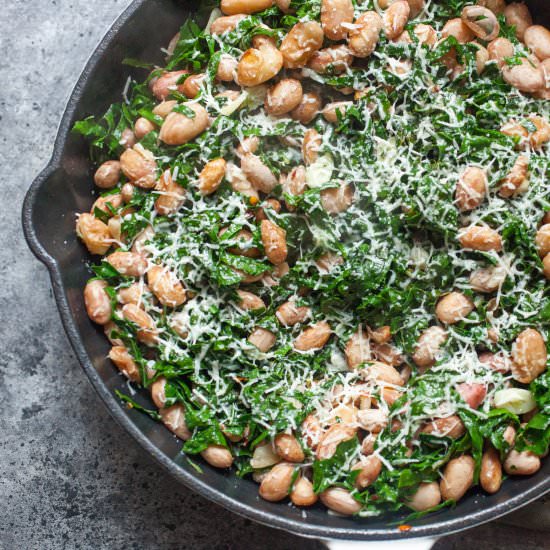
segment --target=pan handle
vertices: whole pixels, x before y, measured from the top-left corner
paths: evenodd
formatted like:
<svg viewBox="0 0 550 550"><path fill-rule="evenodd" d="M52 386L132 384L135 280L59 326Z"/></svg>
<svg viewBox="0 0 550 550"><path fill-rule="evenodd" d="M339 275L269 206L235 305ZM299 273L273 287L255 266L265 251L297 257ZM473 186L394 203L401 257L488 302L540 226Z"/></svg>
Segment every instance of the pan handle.
<svg viewBox="0 0 550 550"><path fill-rule="evenodd" d="M335 540L335 539L323 541L329 550L384 550L388 549L395 550L430 550L438 539L436 538L413 538L409 539L386 541L357 541Z"/></svg>

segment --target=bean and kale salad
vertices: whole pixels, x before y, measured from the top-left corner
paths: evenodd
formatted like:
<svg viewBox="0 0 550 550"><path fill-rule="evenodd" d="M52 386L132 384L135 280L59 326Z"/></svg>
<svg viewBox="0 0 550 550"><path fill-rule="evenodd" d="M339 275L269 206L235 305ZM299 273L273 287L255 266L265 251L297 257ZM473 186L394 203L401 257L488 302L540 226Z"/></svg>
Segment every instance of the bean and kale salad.
<svg viewBox="0 0 550 550"><path fill-rule="evenodd" d="M103 327L112 347L108 357L130 381L128 394L118 393L121 400L160 421L182 441L182 450L200 472L202 460L258 482L261 498L309 507L320 501L334 513L364 517L401 510L415 517L455 503L477 484L487 493L496 493L506 477L537 473L550 442L550 373L547 368L550 327L550 30L535 24L524 3L411 0L224 0L213 6L205 28L189 18L168 46L165 68L127 60L151 71L144 83L129 79L121 100L102 115L77 122L73 129L90 140L99 195L90 212L78 215L76 232L95 259L83 296L90 319ZM149 390L155 409L137 404L133 385Z"/></svg>

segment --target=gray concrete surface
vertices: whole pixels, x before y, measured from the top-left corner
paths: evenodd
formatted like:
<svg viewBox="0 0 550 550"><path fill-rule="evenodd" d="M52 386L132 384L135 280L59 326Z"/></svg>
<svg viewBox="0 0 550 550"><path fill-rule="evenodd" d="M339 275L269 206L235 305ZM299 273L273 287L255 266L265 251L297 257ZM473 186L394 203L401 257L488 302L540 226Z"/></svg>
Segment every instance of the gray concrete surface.
<svg viewBox="0 0 550 550"><path fill-rule="evenodd" d="M177 485L147 457L110 418L81 371L60 325L46 271L28 252L20 227L20 206L28 185L49 158L56 128L70 90L93 47L129 0L3 0L0 12L0 182L2 197L0 204L0 326L2 349L0 356L0 549L117 548L269 549L320 548L320 544L256 525L216 506ZM438 548L465 548L481 544L486 548L526 550L548 548L544 534L519 528L492 524L439 542Z"/></svg>

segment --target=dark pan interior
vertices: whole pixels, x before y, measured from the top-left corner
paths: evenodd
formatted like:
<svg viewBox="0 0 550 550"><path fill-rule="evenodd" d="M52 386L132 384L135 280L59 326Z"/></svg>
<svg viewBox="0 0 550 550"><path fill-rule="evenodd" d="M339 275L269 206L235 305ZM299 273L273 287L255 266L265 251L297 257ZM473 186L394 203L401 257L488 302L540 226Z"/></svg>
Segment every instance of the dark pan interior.
<svg viewBox="0 0 550 550"><path fill-rule="evenodd" d="M24 229L31 248L49 268L56 297L67 333L85 371L115 418L134 436L136 440L178 479L194 490L236 512L267 524L309 536L371 540L443 534L466 528L499 516L540 496L550 489L550 460L546 460L543 467L536 475L523 479L507 480L498 494L489 496L473 491L454 509L445 510L416 521L414 529L407 533L402 533L389 523L397 518L352 519L328 515L323 507L309 509L306 514L285 504L274 504L258 499L258 485L251 481L238 479L233 473L221 472L201 463L204 473L196 473L180 452L181 443L162 426L144 415L124 407L114 395L116 389L127 392L127 385L106 357L109 347L103 333L88 320L83 304L82 289L90 274L86 265L90 258L76 239L74 229L75 213L89 210L93 201L92 166L88 158L88 147L83 139L69 132L74 122L91 114L102 114L111 103L118 100L129 74L143 79L145 72L120 64L124 58L131 57L162 64L163 58L160 47L166 45L190 12L190 7L201 3L170 0L136 0L115 24L91 59L73 93L60 128L52 162L35 181L26 198L23 215ZM546 24L550 24L550 3L545 0L531 2L534 12L545 16ZM136 398L147 406L152 405L144 391Z"/></svg>

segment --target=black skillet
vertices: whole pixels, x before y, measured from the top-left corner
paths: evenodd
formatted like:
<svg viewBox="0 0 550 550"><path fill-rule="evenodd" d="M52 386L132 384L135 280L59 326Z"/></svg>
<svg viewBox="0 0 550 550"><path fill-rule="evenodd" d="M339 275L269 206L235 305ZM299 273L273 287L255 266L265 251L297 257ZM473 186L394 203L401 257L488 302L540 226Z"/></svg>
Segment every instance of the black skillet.
<svg viewBox="0 0 550 550"><path fill-rule="evenodd" d="M550 460L545 460L540 471L531 477L507 479L498 493L490 496L474 489L453 509L447 509L415 521L412 530L400 532L393 523L399 516L365 519L355 519L328 514L323 507L309 509L305 514L297 508L258 499L258 486L252 481L239 479L231 472L222 472L202 463L204 473L200 474L191 467L180 452L181 443L162 426L141 413L126 408L114 394L114 390L127 390L126 383L106 357L109 347L102 331L89 321L83 303L82 290L90 274L85 262L91 260L75 236L75 214L89 210L92 203L92 181L93 167L88 156L88 146L82 138L69 132L74 122L91 114L101 115L111 103L118 101L129 74L142 78L140 71L121 64L124 58L130 57L163 64L163 55L159 48L166 45L188 15L195 12L201 3L170 0L135 0L112 26L88 62L71 96L60 125L51 161L32 184L25 198L22 215L25 235L32 252L48 267L56 300L66 332L82 367L112 415L136 440L151 455L178 480L194 491L234 512L270 526L283 529L308 537L370 541L396 541L418 537L435 537L466 529L502 516L542 496L550 490ZM536 0L529 3L536 20L550 27L550 1ZM149 406L149 398L143 393L137 398Z"/></svg>

